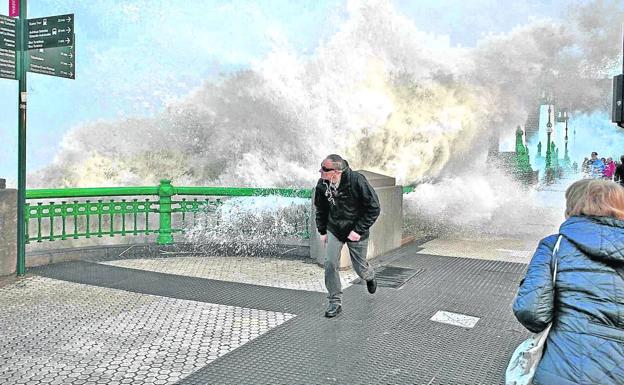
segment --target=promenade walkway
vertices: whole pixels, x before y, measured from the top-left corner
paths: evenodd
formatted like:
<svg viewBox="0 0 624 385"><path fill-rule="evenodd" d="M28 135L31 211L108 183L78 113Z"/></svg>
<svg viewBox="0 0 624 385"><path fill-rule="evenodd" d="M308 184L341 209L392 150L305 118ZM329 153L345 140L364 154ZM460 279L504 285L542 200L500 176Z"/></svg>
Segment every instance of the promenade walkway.
<svg viewBox="0 0 624 385"><path fill-rule="evenodd" d="M542 227L531 235L423 238L375 260L381 284L376 294L370 296L351 271L344 273L344 313L333 319L324 318L325 298L322 269L308 259L293 256L257 257L204 256L188 254L136 255L88 259L29 269L26 278L2 280L0 289L0 384L409 384L438 385L471 384L502 384L504 370L512 350L529 334L514 319L510 304L542 231ZM562 194L555 186L549 193Z"/></svg>

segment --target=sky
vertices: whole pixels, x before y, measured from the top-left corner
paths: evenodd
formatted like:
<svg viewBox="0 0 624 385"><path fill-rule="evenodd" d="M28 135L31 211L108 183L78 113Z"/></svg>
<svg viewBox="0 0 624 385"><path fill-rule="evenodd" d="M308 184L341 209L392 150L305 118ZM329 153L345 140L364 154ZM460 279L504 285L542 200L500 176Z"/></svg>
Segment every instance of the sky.
<svg viewBox="0 0 624 385"><path fill-rule="evenodd" d="M74 13L76 38L76 79L72 80L28 73L27 169L29 173L41 169L52 161L65 135L76 128L93 123L154 116L208 81L213 81L235 71L251 67L262 61L276 47L286 47L301 56L311 55L340 28L346 17L348 4L339 0L311 1L274 0L268 1L240 1L126 0L122 2L113 0L29 0L28 5L28 18ZM547 17L559 20L562 16L562 9L571 1L557 0L531 0L525 1L469 0L401 1L392 1L395 10L414 23L420 31L433 34L455 47L474 47L485 36L506 32L538 18ZM9 185L14 184L17 174L17 81L0 78L0 142L5 150L0 152L0 178L7 178ZM8 2L4 2L0 13L8 14Z"/></svg>
<svg viewBox="0 0 624 385"><path fill-rule="evenodd" d="M70 13L75 13L76 48L76 80L71 80L29 73L28 80L27 170L31 171L47 164L53 156L64 133L78 125L97 120L106 120L130 116L148 116L162 109L166 103L200 85L203 81L249 65L268 51L272 40L288 34L291 43L304 52L313 48L324 33L328 32L318 20L328 18L335 3L306 2L304 6L288 1L271 2L267 8L254 5L254 1L218 2L197 2L191 7L185 6L183 1L56 1L30 0L28 6L28 18ZM17 81L4 80L0 82L0 141L9 150L0 152L0 175L11 178L16 174L17 112Z"/></svg>

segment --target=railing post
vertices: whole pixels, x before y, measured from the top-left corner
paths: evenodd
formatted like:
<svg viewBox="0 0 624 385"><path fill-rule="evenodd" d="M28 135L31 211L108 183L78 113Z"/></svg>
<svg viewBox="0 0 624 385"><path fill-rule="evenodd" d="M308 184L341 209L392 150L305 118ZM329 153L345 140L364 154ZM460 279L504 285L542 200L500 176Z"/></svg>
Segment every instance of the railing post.
<svg viewBox="0 0 624 385"><path fill-rule="evenodd" d="M173 244L173 239L171 225L171 214L172 210L171 197L174 193L174 189L169 179L162 179L158 188L159 202L159 210L158 208L160 223L158 234L157 244Z"/></svg>

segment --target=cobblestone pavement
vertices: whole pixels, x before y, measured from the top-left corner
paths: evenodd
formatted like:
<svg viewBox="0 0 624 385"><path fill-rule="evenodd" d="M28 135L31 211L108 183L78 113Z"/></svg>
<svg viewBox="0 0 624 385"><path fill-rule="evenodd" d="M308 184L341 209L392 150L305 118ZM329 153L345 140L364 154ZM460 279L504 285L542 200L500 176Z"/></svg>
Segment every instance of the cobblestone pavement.
<svg viewBox="0 0 624 385"><path fill-rule="evenodd" d="M263 258L183 256L68 262L30 269L27 278L0 285L0 331L0 384L389 384L499 384L511 350L528 334L514 319L509 306L526 265L502 260L509 254L525 261L535 245L525 240L501 239L435 239L409 245L375 260L379 270L415 269L398 288L380 287L375 295L368 294L363 284L344 288L344 313L333 319L324 318L323 269L304 260ZM347 285L356 276L350 271L342 273Z"/></svg>
<svg viewBox="0 0 624 385"><path fill-rule="evenodd" d="M340 272L344 285L344 312L334 319L323 318L325 299L322 268L306 259L202 256L181 253L172 255L92 258L29 269L27 277L0 279L0 384L14 385L73 384L348 384L488 385L502 383L505 366L513 349L529 334L513 318L510 305L538 240L556 229L537 220L524 229L522 236L463 236L421 239L373 261L384 280L374 295L367 294L366 285L352 285L355 275L352 271ZM563 184L542 190L545 202L556 201L566 188ZM561 210L557 203L548 210Z"/></svg>
<svg viewBox="0 0 624 385"><path fill-rule="evenodd" d="M326 293L323 270L315 264L308 261L270 258L236 257L219 257L189 256L187 257L178 257L151 259L147 258L131 259L103 262L113 266L165 273L204 278L217 280L291 289L321 292ZM343 289L351 285L358 276L350 269L340 272Z"/></svg>
<svg viewBox="0 0 624 385"><path fill-rule="evenodd" d="M292 318L292 314L214 304L150 295L145 295L34 276L2 289L3 306L2 327L4 337L1 342L0 359L1 364L0 382L8 384L78 384L105 383L109 384L140 383L171 384L200 369L209 363Z"/></svg>
<svg viewBox="0 0 624 385"><path fill-rule="evenodd" d="M540 239L526 239L522 240L499 238L480 239L474 238L439 238L430 241L423 244L420 253L434 255L438 255L479 259L506 261L507 262L528 263Z"/></svg>

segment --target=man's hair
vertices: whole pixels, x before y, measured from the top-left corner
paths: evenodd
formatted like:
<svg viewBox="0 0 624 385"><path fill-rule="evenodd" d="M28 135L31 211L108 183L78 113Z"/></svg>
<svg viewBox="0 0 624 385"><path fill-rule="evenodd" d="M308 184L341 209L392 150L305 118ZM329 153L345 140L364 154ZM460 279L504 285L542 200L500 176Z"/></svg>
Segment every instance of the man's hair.
<svg viewBox="0 0 624 385"><path fill-rule="evenodd" d="M620 159L623 164L624 164L624 155L621 155Z"/></svg>
<svg viewBox="0 0 624 385"><path fill-rule="evenodd" d="M345 166L345 162L343 158L339 155L335 154L330 154L324 159L329 160L332 162L332 168L338 170L344 170Z"/></svg>
<svg viewBox="0 0 624 385"><path fill-rule="evenodd" d="M592 152L591 155L594 156L595 155L596 156L599 154L596 152Z"/></svg>
<svg viewBox="0 0 624 385"><path fill-rule="evenodd" d="M565 194L566 200L566 216L599 216L612 217L620 220L624 220L624 188L617 183L609 180L593 179L583 179L574 183L567 189Z"/></svg>

